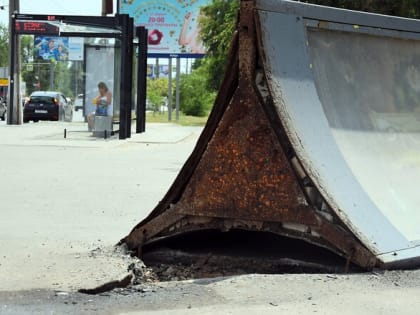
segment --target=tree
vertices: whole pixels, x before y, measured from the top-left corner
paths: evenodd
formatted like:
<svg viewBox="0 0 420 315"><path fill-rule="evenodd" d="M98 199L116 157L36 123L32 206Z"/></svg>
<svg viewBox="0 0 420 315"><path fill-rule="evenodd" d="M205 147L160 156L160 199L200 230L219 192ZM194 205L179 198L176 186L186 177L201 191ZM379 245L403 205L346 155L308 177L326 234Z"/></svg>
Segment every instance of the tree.
<svg viewBox="0 0 420 315"><path fill-rule="evenodd" d="M180 108L184 114L194 116L202 117L207 116L214 102L216 92L208 89L204 80L205 74L203 74L204 68L200 68L189 74L185 74L181 76L180 82Z"/></svg>
<svg viewBox="0 0 420 315"><path fill-rule="evenodd" d="M207 85L209 89L214 90L218 89L223 78L226 64L227 62L227 56L233 34L235 30L239 6L239 0L213 0L211 4L202 8L203 16L199 21L201 29L201 38L207 51L207 55L201 63L201 66L204 67L207 74Z"/></svg>
<svg viewBox="0 0 420 315"><path fill-rule="evenodd" d="M33 58L34 40L33 36L29 35L23 35L18 37L20 37L20 50L21 62L24 64L29 62L34 59Z"/></svg>
<svg viewBox="0 0 420 315"><path fill-rule="evenodd" d="M0 23L0 67L8 67L9 61L9 36L8 27Z"/></svg>
<svg viewBox="0 0 420 315"><path fill-rule="evenodd" d="M184 114L196 116L203 116L207 115L213 105L216 93L224 76L225 68L227 61L227 54L229 49L232 36L236 26L237 15L239 7L239 0L213 0L210 5L201 8L202 15L199 20L201 30L200 35L207 52L205 58L196 60L193 66L193 72L188 75L182 75L180 82L180 108Z"/></svg>
<svg viewBox="0 0 420 315"><path fill-rule="evenodd" d="M237 24L237 19L239 8L240 0L213 0L211 4L202 8L203 17L201 17L199 21L201 29L201 38L207 51L206 57L201 60L196 61L194 67L197 72L192 78L182 77L183 81L189 81L181 85L181 92L185 97L182 102L181 107L188 108L201 105L200 95L206 98L205 94L186 92L189 91L202 91L201 84L199 77L206 82L206 87L205 92L218 90L224 75L227 60L227 56L233 34ZM365 11L391 15L415 18L420 18L420 0L403 0L399 1L383 0L309 0L304 2L322 5L361 11ZM191 84L195 84L196 89L190 90ZM185 106L184 102L188 102L190 105ZM189 99L185 95L190 95Z"/></svg>
<svg viewBox="0 0 420 315"><path fill-rule="evenodd" d="M168 97L168 79L166 78L159 78L157 79L148 79L147 82L147 98L149 102L152 106L153 107L153 111L155 112L159 111L164 102L163 100Z"/></svg>
<svg viewBox="0 0 420 315"><path fill-rule="evenodd" d="M203 7L202 11L205 16L200 19L201 33L201 37L207 50L207 56L197 64L207 70L207 84L210 89L217 90L223 78L227 55L232 35L235 30L240 0L213 0L210 5ZM308 0L304 2L315 4L368 12L414 18L420 18L420 0L403 0L399 1L383 0Z"/></svg>

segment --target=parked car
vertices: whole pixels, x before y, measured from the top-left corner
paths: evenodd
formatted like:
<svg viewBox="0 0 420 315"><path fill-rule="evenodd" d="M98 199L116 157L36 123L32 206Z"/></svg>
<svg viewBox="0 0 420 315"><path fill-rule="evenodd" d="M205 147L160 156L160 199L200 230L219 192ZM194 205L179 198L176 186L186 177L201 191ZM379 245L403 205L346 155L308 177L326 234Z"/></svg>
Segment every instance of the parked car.
<svg viewBox="0 0 420 315"><path fill-rule="evenodd" d="M2 97L0 97L0 118L3 122L5 120L7 111L7 105L6 100Z"/></svg>
<svg viewBox="0 0 420 315"><path fill-rule="evenodd" d="M78 94L76 98L74 103L74 107L75 111L78 111L79 109L83 109L83 102L84 94Z"/></svg>
<svg viewBox="0 0 420 315"><path fill-rule="evenodd" d="M24 123L28 122L32 120L36 122L40 120L50 120L54 121L63 120L68 122L72 121L73 117L73 108L72 104L68 102L66 97L60 92L52 91L37 91L32 93L27 101L24 106L23 113L23 121Z"/></svg>

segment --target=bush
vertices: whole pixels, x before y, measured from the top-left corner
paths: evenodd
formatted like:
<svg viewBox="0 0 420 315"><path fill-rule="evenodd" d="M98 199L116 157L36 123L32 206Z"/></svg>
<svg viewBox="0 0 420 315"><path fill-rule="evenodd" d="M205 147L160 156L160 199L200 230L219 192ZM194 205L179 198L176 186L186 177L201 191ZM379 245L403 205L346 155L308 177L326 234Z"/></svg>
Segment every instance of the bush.
<svg viewBox="0 0 420 315"><path fill-rule="evenodd" d="M193 116L202 117L207 116L213 105L215 99L216 93L213 91L209 91L206 85L206 81L205 76L201 73L200 68L190 74L185 74L181 75L180 82L180 109L184 114Z"/></svg>
<svg viewBox="0 0 420 315"><path fill-rule="evenodd" d="M168 80L167 78L163 78L155 79L148 78L147 81L147 98L151 106L155 112L160 111L160 109L163 104L163 99L166 99L168 95Z"/></svg>

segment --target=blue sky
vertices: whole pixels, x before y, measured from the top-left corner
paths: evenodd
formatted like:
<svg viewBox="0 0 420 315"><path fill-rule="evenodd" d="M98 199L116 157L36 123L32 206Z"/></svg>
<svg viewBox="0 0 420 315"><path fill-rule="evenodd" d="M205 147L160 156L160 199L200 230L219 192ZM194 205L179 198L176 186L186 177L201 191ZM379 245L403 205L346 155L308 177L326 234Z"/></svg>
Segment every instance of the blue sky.
<svg viewBox="0 0 420 315"><path fill-rule="evenodd" d="M78 15L100 15L102 7L102 0L20 0L20 13L45 14L55 14ZM8 6L9 0L0 0L0 5L6 5L5 10L0 10L0 22L3 24L8 25Z"/></svg>

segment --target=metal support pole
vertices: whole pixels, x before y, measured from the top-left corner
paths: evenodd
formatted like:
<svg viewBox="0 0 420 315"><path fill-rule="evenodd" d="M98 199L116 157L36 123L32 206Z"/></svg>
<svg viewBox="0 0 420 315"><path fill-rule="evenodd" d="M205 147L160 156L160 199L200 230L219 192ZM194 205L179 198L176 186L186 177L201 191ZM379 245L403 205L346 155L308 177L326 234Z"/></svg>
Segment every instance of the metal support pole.
<svg viewBox="0 0 420 315"><path fill-rule="evenodd" d="M133 93L133 72L134 50L134 46L133 42L134 36L134 19L129 17L128 26L127 38L128 44L128 58L125 71L126 71L127 77L126 96L128 108L127 115L127 138L131 138L131 131L132 113L134 100Z"/></svg>
<svg viewBox="0 0 420 315"><path fill-rule="evenodd" d="M119 139L127 139L127 112L128 110L126 102L127 100L125 96L125 91L127 83L126 80L126 74L125 74L127 54L127 42L126 38L128 25L127 24L127 19L120 15L119 18L119 25L121 26L122 34L120 40L121 51L120 54L120 65L121 63L120 71L120 108Z"/></svg>
<svg viewBox="0 0 420 315"><path fill-rule="evenodd" d="M138 69L137 78L137 97L136 120L136 133L141 133L145 131L146 115L146 107L147 83L146 79L147 71L147 29L144 27L136 27L136 36L139 42L138 49L137 63Z"/></svg>
<svg viewBox="0 0 420 315"><path fill-rule="evenodd" d="M55 65L54 64L51 60L50 62L50 90L53 91L55 90L54 84L54 80L55 72L54 74L55 69Z"/></svg>
<svg viewBox="0 0 420 315"><path fill-rule="evenodd" d="M179 102L180 96L180 87L179 83L180 77L180 60L179 56L176 60L176 121L179 121L179 114L180 106Z"/></svg>
<svg viewBox="0 0 420 315"><path fill-rule="evenodd" d="M21 108L19 101L19 91L20 89L18 76L17 72L19 68L19 54L17 38L15 30L15 24L14 15L19 12L19 0L9 0L9 37L10 41L9 50L9 82L8 99L7 120L7 124L20 124L20 119L19 115Z"/></svg>
<svg viewBox="0 0 420 315"><path fill-rule="evenodd" d="M108 14L112 14L113 12L113 1L111 0L102 0L102 9L101 14L102 16L106 16Z"/></svg>
<svg viewBox="0 0 420 315"><path fill-rule="evenodd" d="M160 71L159 58L156 58L155 61L155 78L158 79L159 79Z"/></svg>
<svg viewBox="0 0 420 315"><path fill-rule="evenodd" d="M15 88L14 74L15 72L15 57L14 53L15 47L15 31L14 20L10 17L9 29L10 35L9 34L10 39L9 54L9 81L8 98L7 105L8 103L7 114L7 124L14 124L15 112L14 100Z"/></svg>
<svg viewBox="0 0 420 315"><path fill-rule="evenodd" d="M169 69L168 76L168 100L167 104L168 110L168 121L172 121L172 59L171 56L168 60L168 65Z"/></svg>
<svg viewBox="0 0 420 315"><path fill-rule="evenodd" d="M121 52L120 97L120 120L119 139L125 139L131 137L131 121L132 87L133 81L132 83L133 41L134 23L132 18L131 18L126 14L119 15L119 20L122 31L120 42L121 42Z"/></svg>

